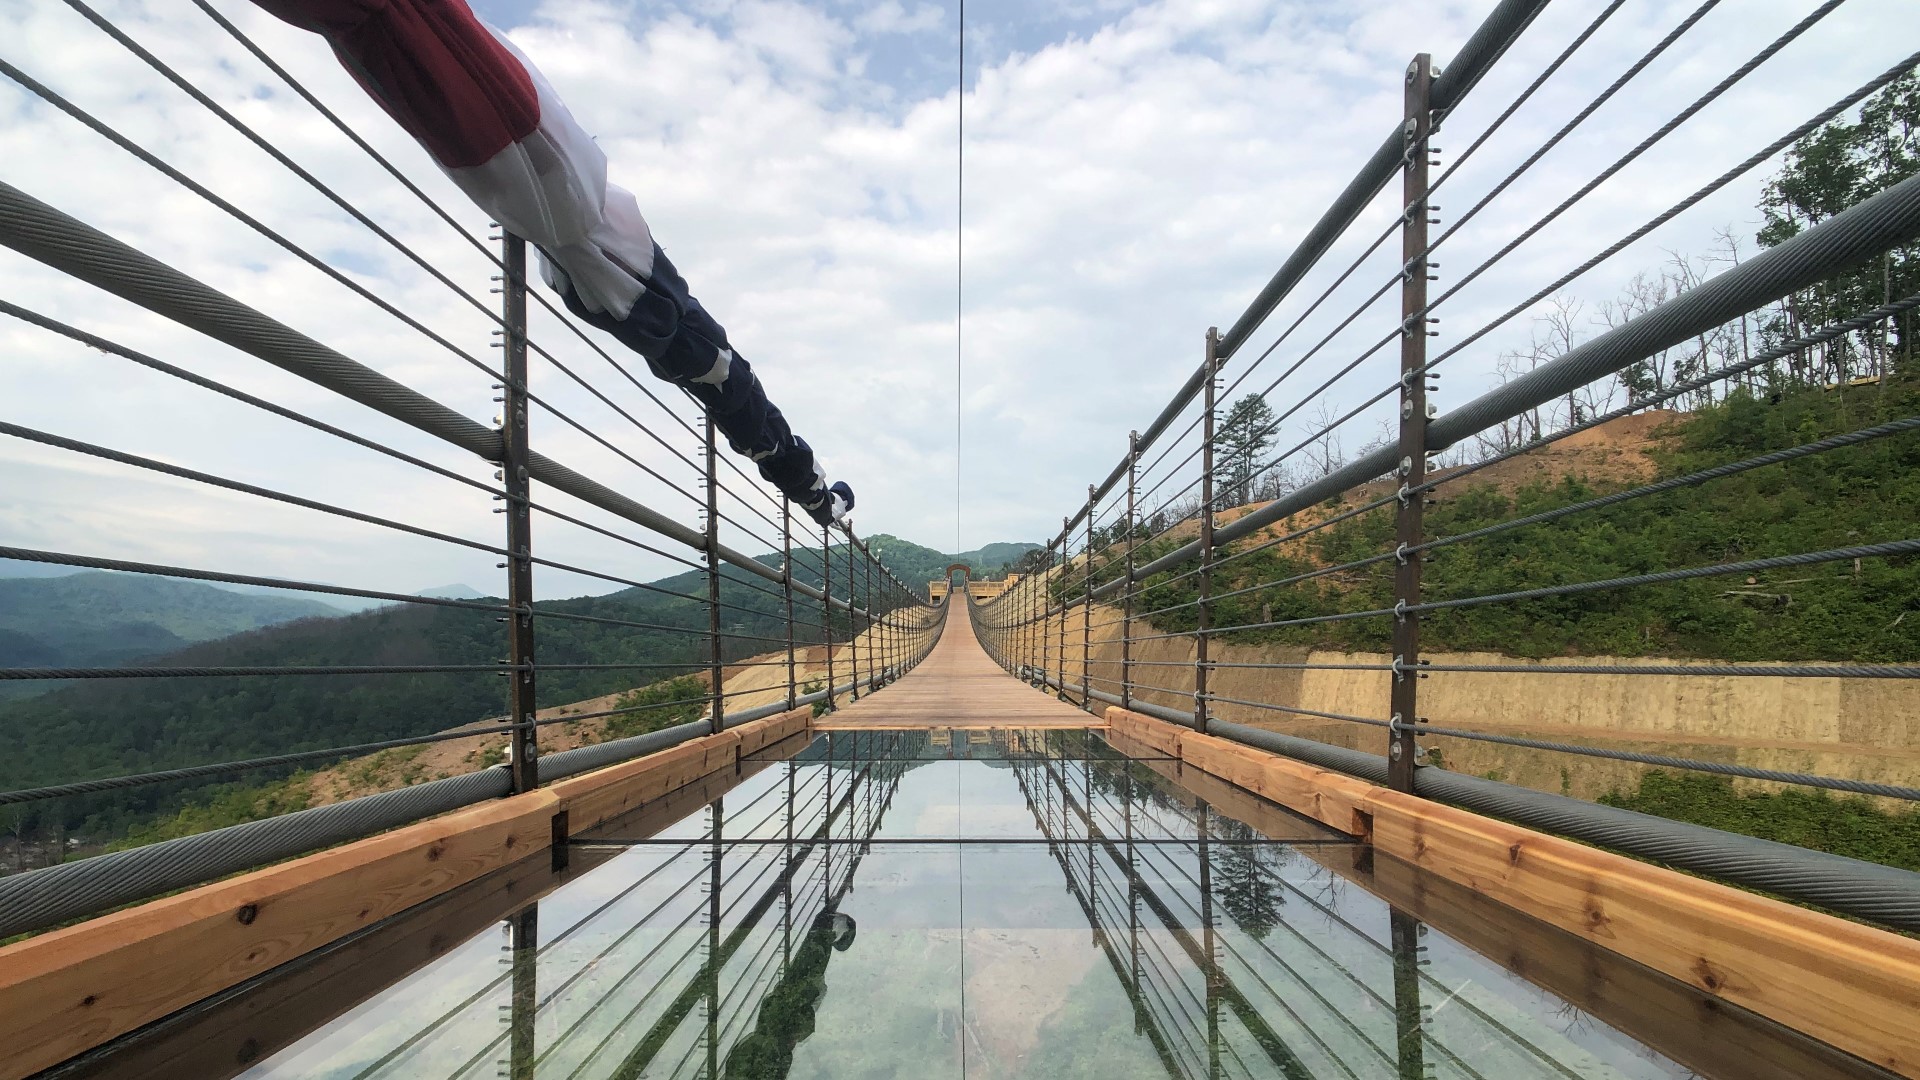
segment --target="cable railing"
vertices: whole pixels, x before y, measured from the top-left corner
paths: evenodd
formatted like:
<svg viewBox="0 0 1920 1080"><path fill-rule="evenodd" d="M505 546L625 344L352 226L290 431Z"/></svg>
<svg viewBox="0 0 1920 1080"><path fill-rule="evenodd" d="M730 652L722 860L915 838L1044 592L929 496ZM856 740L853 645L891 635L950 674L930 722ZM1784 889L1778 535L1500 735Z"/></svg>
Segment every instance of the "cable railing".
<svg viewBox="0 0 1920 1080"><path fill-rule="evenodd" d="M51 864L0 879L0 937L28 932L587 771L793 709L829 710L896 680L931 650L943 611L889 569L847 521L821 528L740 463L690 396L641 376L566 309L528 286L527 243L501 230L489 236L446 208L232 22L200 3L241 63L259 62L456 242L399 229L245 117L113 22L75 0L68 5L154 77L153 100L107 116L41 80L31 56L0 57L0 72L101 159L131 166L127 195L196 201L230 250L283 264L286 288L256 289L202 251L128 240L62 209L63 192L22 176L0 181L0 241L54 287L0 302L26 342L98 367L92 377L159 387L177 407L164 417L103 413L77 428L38 401L12 399L0 436L58 463L80 462L162 493L169 512L252 542L239 564L162 554L181 546L142 540L142 516L97 506L101 528L44 527L31 543L8 537L0 559L353 603L363 612L102 663L26 660L0 669L0 686L52 690L0 703L23 730L74 731L73 717L90 713L105 742L19 756L0 797L16 837L44 830ZM295 770L359 768L391 755L433 751L442 765L380 778L338 801L267 800L236 822L69 861L64 837L154 839L136 828L245 785L290 782ZM247 149L223 166L318 196L340 230L327 245L139 143L143 106L239 140ZM343 545L458 575L501 574L489 597L430 596L328 578L377 568L356 559L312 556ZM370 286L363 258L392 255L391 288ZM203 728L184 741L158 735L183 717ZM462 408L491 397L499 415L485 423ZM232 427L224 441L183 438Z"/></svg>
<svg viewBox="0 0 1920 1080"><path fill-rule="evenodd" d="M1920 445L1912 312L1919 305L1920 177L1865 164L1845 192L1807 194L1847 133L1896 111L1920 81L1920 56L1889 44L1810 92L1832 96L1782 103L1770 81L1811 54L1845 5L1828 1L1740 35L1757 43L1716 70L1699 65L1694 42L1727 29L1730 11L1708 1L1628 48L1608 6L1577 25L1528 30L1543 4L1501 3L1444 71L1423 54L1403 74L1404 106L1389 135L1229 330L1204 335L1202 363L1050 539L1030 576L969 609L981 644L1008 671L1089 710L1116 706L1635 855L1909 930L1920 926L1920 881L1862 844L1798 847L1807 830L1741 835L1718 828L1741 800L1809 796L1811 812L1852 813L1818 798L1860 796L1867 816L1914 814L1913 745L1900 734L1920 669L1903 602L1920 542L1897 507ZM1766 215L1759 251L1744 251L1714 217L1744 182ZM1682 105L1646 120L1620 108L1655 80ZM1742 109L1746 144L1700 135ZM1473 101L1467 91L1500 64L1500 101ZM1604 89L1558 105L1576 72ZM1434 143L1445 125L1468 149L1450 161ZM1467 210L1446 221L1431 196L1442 187ZM1673 253L1712 232L1712 257ZM1470 329L1456 341L1438 317L1442 306ZM1617 288L1619 298L1576 298L1564 290ZM1443 244L1464 272L1444 273L1434 253ZM1601 46L1627 59L1603 72ZM1662 267L1635 267L1659 243Z"/></svg>

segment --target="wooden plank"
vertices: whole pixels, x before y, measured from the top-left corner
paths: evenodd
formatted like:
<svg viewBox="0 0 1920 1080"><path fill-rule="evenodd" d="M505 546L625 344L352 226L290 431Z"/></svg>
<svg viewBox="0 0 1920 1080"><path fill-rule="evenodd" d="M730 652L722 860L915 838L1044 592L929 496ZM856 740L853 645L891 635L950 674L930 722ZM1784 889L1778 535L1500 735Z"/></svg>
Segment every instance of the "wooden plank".
<svg viewBox="0 0 1920 1080"><path fill-rule="evenodd" d="M1209 763L1241 786L1346 832L1367 829L1376 848L1725 1000L1811 1035L1905 1077L1920 1077L1920 942L1381 787L1271 754L1263 765L1247 757L1260 752L1133 713L1123 718L1108 710L1115 728L1132 731L1156 724L1177 735L1185 764Z"/></svg>
<svg viewBox="0 0 1920 1080"><path fill-rule="evenodd" d="M1874 1080L1887 1074L1810 1037L1728 1004L1722 999L1668 977L1585 939L1523 914L1494 899L1381 853L1357 869L1348 853L1327 848L1305 848L1303 853L1413 916L1700 1075L1755 1080Z"/></svg>
<svg viewBox="0 0 1920 1080"><path fill-rule="evenodd" d="M716 771L733 768L737 762L741 735L729 730L718 735L704 736L650 755L557 782L544 789L558 798L560 809L567 811L569 833L582 831Z"/></svg>
<svg viewBox="0 0 1920 1080"><path fill-rule="evenodd" d="M558 799L544 790L478 806L41 935L0 950L0 1018L8 1051L0 1066L0 1078L24 1077L259 974L283 962L542 849L549 843Z"/></svg>
<svg viewBox="0 0 1920 1080"><path fill-rule="evenodd" d="M1286 807L1254 794L1248 789L1195 763L1164 757L1154 757L1154 747L1127 736L1110 734L1107 741L1116 748L1132 757L1140 764L1169 780L1180 789L1210 804L1234 819L1249 825L1270 840L1318 840L1346 838L1339 833Z"/></svg>
<svg viewBox="0 0 1920 1080"><path fill-rule="evenodd" d="M1920 1077L1920 942L1404 794L1381 790L1373 800L1375 845L1387 852L1715 995L1818 1038L1903 1076Z"/></svg>
<svg viewBox="0 0 1920 1080"><path fill-rule="evenodd" d="M103 1043L549 846L556 813L567 811L569 832L577 833L714 774L738 775L743 745L763 747L806 728L809 710L797 710L553 784L543 790L477 806L52 932L0 949L0 1043L11 1050L0 1064L0 1080L29 1074Z"/></svg>
<svg viewBox="0 0 1920 1080"><path fill-rule="evenodd" d="M144 1080L220 1080L237 1075L294 1043L552 890L569 875L554 873L550 856L543 851L387 920L350 940L281 966L214 1007L178 1013L62 1073L63 1080L136 1076Z"/></svg>

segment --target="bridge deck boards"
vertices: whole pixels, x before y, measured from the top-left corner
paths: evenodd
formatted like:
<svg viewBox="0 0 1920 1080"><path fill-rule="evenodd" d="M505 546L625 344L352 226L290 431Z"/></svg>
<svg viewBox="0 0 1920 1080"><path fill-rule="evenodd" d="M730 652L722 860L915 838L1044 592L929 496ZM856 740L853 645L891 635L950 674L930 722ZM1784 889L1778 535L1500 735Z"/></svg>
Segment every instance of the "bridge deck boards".
<svg viewBox="0 0 1920 1080"><path fill-rule="evenodd" d="M844 701L839 711L814 721L816 729L1011 728L1074 728L1105 727L1105 720L1037 691L1015 679L993 661L977 641L962 601L950 605L942 637L925 660L898 682L856 702Z"/></svg>

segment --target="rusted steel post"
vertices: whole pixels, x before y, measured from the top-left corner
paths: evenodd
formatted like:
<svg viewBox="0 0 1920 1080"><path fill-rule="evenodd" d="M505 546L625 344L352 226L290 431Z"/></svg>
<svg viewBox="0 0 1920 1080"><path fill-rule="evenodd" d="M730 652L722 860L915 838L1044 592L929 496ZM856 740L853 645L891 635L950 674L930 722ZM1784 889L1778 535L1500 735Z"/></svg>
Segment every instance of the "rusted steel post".
<svg viewBox="0 0 1920 1080"><path fill-rule="evenodd" d="M503 330L501 445L508 555L509 657L509 758L513 792L525 792L537 788L537 711L531 541L531 512L528 461L527 327L525 270L527 261L525 241L503 231L503 274L501 282Z"/></svg>
<svg viewBox="0 0 1920 1080"><path fill-rule="evenodd" d="M1086 543L1083 572L1083 659L1082 676L1083 694L1081 702L1083 709L1091 709L1093 681L1091 673L1091 624L1093 609L1093 564L1095 504L1097 500L1097 485L1088 484L1088 509L1086 517Z"/></svg>
<svg viewBox="0 0 1920 1080"><path fill-rule="evenodd" d="M823 650L825 654L826 677L825 684L825 711L833 711L836 706L832 644L833 640L832 617L831 536L830 527L822 526L822 568L823 572L822 607Z"/></svg>
<svg viewBox="0 0 1920 1080"><path fill-rule="evenodd" d="M796 707L797 692L796 647L794 597L792 526L791 505L784 497L781 501L782 513L781 529L783 546L782 585L785 617L787 686L786 706L789 711Z"/></svg>
<svg viewBox="0 0 1920 1080"><path fill-rule="evenodd" d="M1136 515L1137 468L1139 453L1139 433L1130 430L1127 480L1126 537L1126 576L1123 605L1122 654L1122 664L1120 696L1123 708L1131 709L1132 622L1136 587L1134 577L1136 560L1135 549L1138 541Z"/></svg>
<svg viewBox="0 0 1920 1080"><path fill-rule="evenodd" d="M857 702L861 695L860 656L858 639L860 635L857 612L860 607L856 602L859 598L859 577L856 567L856 542L850 526L847 530L847 581L849 625L849 660L852 700Z"/></svg>
<svg viewBox="0 0 1920 1080"><path fill-rule="evenodd" d="M1218 329L1208 329L1205 341L1205 367L1201 455L1202 461L1198 580L1197 624L1195 634L1194 703L1194 728L1205 733L1208 714L1209 636L1211 620L1211 579L1213 558L1215 444L1217 415Z"/></svg>
<svg viewBox="0 0 1920 1080"><path fill-rule="evenodd" d="M512 1080L533 1080L538 1053L536 1020L538 1003L537 964L539 950L538 905L533 904L511 916L508 921L511 988L508 1016L510 1024L508 1068L504 1074Z"/></svg>
<svg viewBox="0 0 1920 1080"><path fill-rule="evenodd" d="M1057 685L1057 698L1063 702L1069 700L1066 690L1067 611L1066 588L1067 573L1070 563L1069 551L1071 534L1070 518L1063 517L1063 527L1060 539L1061 564L1059 577L1060 589L1058 650L1059 671Z"/></svg>
<svg viewBox="0 0 1920 1080"><path fill-rule="evenodd" d="M883 640L884 627L876 624L873 581L873 572L875 560L870 547L863 547L865 578L865 606L868 613L867 623L870 631L867 685L870 691L875 688L878 676L880 654L878 650L879 643Z"/></svg>
<svg viewBox="0 0 1920 1080"><path fill-rule="evenodd" d="M1403 248L1399 452L1394 589L1395 609L1390 704L1388 785L1398 791L1413 792L1418 750L1414 727L1418 723L1419 613L1404 609L1422 602L1422 560L1416 549L1423 541L1424 493L1418 490L1425 480L1427 411L1426 393L1428 268L1430 92L1432 74L1429 54L1416 55L1406 74L1403 165Z"/></svg>
<svg viewBox="0 0 1920 1080"><path fill-rule="evenodd" d="M713 418L709 413L704 426L705 509L706 576L708 589L709 669L711 684L711 732L718 734L724 727L723 647L720 624L720 578L719 559L716 428Z"/></svg>

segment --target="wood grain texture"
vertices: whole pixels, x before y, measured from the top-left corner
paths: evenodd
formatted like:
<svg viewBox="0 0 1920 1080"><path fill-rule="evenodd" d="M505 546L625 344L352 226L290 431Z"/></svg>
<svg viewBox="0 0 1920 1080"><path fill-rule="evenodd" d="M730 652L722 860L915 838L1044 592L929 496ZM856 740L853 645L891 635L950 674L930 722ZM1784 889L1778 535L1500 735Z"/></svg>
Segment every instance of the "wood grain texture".
<svg viewBox="0 0 1920 1080"><path fill-rule="evenodd" d="M541 790L487 803L31 938L0 950L0 1080L12 1080L58 1063L550 846L556 813L567 811L569 833L578 833L716 774L739 775L742 756L806 731L810 713L803 708L690 741L664 751L561 781Z"/></svg>
<svg viewBox="0 0 1920 1080"><path fill-rule="evenodd" d="M1155 724L1176 737L1182 763L1210 770L1235 784L1345 832L1366 825L1375 848L1727 1001L1813 1036L1900 1075L1920 1078L1920 941L1847 921L1388 789L1122 710L1107 711L1112 729L1140 739Z"/></svg>
<svg viewBox="0 0 1920 1080"><path fill-rule="evenodd" d="M942 636L925 660L894 684L854 702L843 698L838 711L813 721L816 729L1037 728L1085 728L1106 726L1103 719L1039 691L1014 678L996 664L979 645L963 604L950 606Z"/></svg>
<svg viewBox="0 0 1920 1080"><path fill-rule="evenodd" d="M279 964L538 851L549 844L558 799L543 790L471 808L41 935L0 950L0 1039L6 1047L0 1077L23 1078L270 969Z"/></svg>

